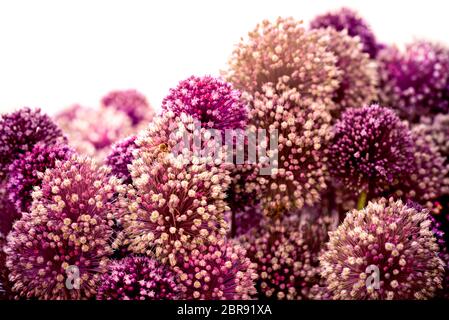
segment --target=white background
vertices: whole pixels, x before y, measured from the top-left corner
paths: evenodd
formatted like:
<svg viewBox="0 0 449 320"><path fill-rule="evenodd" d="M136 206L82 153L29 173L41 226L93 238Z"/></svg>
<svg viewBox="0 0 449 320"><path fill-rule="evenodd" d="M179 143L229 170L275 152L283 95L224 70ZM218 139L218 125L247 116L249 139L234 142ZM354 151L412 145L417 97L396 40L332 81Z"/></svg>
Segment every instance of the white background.
<svg viewBox="0 0 449 320"><path fill-rule="evenodd" d="M317 1L295 0L235 0L135 1L131 0L115 1L69 1L55 0L11 1L0 0L0 112L10 111L22 106L40 107L51 114L66 106L76 103L93 106L98 105L101 96L113 89L135 88L144 93L156 109L169 89L179 81L191 75L217 74L220 69L224 68L235 43L264 18L273 19L279 16L293 16L307 22L316 15L345 5L358 10L372 26L379 40L384 42L402 44L416 37L438 40L449 44L449 1L443 0L407 1L397 0L321 0Z"/></svg>

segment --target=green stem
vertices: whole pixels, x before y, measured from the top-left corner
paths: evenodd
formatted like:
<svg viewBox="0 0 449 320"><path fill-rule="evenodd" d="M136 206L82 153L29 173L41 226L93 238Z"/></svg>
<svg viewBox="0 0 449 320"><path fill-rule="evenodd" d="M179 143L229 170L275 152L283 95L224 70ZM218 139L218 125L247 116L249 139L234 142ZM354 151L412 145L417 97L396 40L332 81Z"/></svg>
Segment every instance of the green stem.
<svg viewBox="0 0 449 320"><path fill-rule="evenodd" d="M367 198L367 193L366 191L362 191L359 196L357 204L357 210L360 210L364 208L366 204Z"/></svg>

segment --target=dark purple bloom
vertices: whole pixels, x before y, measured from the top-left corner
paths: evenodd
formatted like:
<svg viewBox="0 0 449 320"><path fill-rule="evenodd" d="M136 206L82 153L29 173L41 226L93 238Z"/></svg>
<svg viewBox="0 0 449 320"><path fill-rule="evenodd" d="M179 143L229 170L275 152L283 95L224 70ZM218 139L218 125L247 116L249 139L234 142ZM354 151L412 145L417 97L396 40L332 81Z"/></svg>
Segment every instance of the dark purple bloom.
<svg viewBox="0 0 449 320"><path fill-rule="evenodd" d="M348 34L353 37L358 36L363 44L363 51L369 54L373 60L376 56L380 47L380 46L377 42L374 34L367 22L362 18L361 18L357 12L347 8L342 8L336 11L317 16L310 24L312 29L332 27L338 31L347 30Z"/></svg>
<svg viewBox="0 0 449 320"><path fill-rule="evenodd" d="M411 133L406 124L402 123L393 110L375 105L365 107L349 109L344 112L340 121L335 124L334 135L330 148L330 174L348 189L357 193L364 191L372 196L388 188L392 184L412 173L414 145Z"/></svg>
<svg viewBox="0 0 449 320"><path fill-rule="evenodd" d="M200 77L192 76L187 79L180 82L176 88L170 90L169 95L162 101L162 108L165 110L171 110L177 115L185 113L199 120L203 126L223 131L226 129L245 129L247 122L247 106L241 98L241 92L233 88L231 84L214 77L208 76Z"/></svg>
<svg viewBox="0 0 449 320"><path fill-rule="evenodd" d="M46 115L41 113L40 109L31 109L26 107L12 113L5 114L0 117L0 180L4 179L8 171L9 164L16 159L19 155L31 150L36 143L40 142L49 145L64 141L63 135L61 131L53 121Z"/></svg>
<svg viewBox="0 0 449 320"><path fill-rule="evenodd" d="M390 47L383 50L379 53L379 69L381 81L380 86L380 97L382 102L398 110L401 116L414 122L419 122L419 117L433 115L440 113L446 114L449 113L449 49L441 44L424 41L416 41L407 45L404 53L395 47Z"/></svg>
<svg viewBox="0 0 449 320"><path fill-rule="evenodd" d="M124 184L128 184L132 182L130 173L128 167L132 162L134 158L133 155L133 151L137 149L135 142L137 136L131 136L113 145L112 149L110 153L106 159L106 164L110 166L112 169L111 173L122 179Z"/></svg>
<svg viewBox="0 0 449 320"><path fill-rule="evenodd" d="M21 155L9 167L10 174L9 172L7 187L9 198L19 212L28 211L31 205L32 199L31 194L34 188L40 185L44 171L55 166L55 161L59 160L61 161L68 160L74 152L71 148L65 145L46 145L39 143L32 150Z"/></svg>
<svg viewBox="0 0 449 320"><path fill-rule="evenodd" d="M177 299L179 295L179 289L176 283L176 278L175 273L166 266L156 260L146 257L131 256L117 261L111 261L108 266L108 271L102 275L98 289L97 300L158 300L165 299L170 300Z"/></svg>
<svg viewBox="0 0 449 320"><path fill-rule="evenodd" d="M16 209L13 203L9 199L5 183L0 183L0 237L5 237L10 231L15 220L19 219L21 215Z"/></svg>

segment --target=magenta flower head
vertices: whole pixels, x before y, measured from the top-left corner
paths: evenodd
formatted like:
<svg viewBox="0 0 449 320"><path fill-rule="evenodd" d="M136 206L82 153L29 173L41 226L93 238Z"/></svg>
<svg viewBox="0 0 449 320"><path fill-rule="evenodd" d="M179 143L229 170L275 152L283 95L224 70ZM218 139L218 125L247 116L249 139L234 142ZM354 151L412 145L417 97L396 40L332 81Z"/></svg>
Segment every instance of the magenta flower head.
<svg viewBox="0 0 449 320"><path fill-rule="evenodd" d="M223 131L226 129L245 129L247 124L247 107L241 97L241 92L233 88L231 84L217 78L210 76L198 77L192 76L187 79L180 82L176 88L170 90L169 96L165 97L162 103L163 110L171 110L177 115L184 113L197 119L207 128L213 128Z"/></svg>
<svg viewBox="0 0 449 320"><path fill-rule="evenodd" d="M239 238L239 241L246 250L248 256L257 266L258 279L256 283L257 294L260 299L268 298L282 300L298 300L309 299L313 298L312 288L320 283L319 268L319 255L323 243L328 240L327 234L331 225L331 219L327 217L301 220L296 216L289 216L278 220L272 221L265 218L262 227L251 231Z"/></svg>
<svg viewBox="0 0 449 320"><path fill-rule="evenodd" d="M372 59L376 58L380 46L377 42L374 34L367 22L356 12L347 8L341 8L341 9L318 16L313 19L310 24L312 29L325 28L331 27L338 31L346 30L351 37L358 37L363 45L363 51L369 54Z"/></svg>
<svg viewBox="0 0 449 320"><path fill-rule="evenodd" d="M229 173L224 165L220 164L220 156L212 162L209 156L196 155L188 146L183 144L183 136L189 139L195 119L186 115L176 116L170 111L158 117L154 121L139 137L136 141L138 148L134 153L136 158L129 167L131 172L132 184L120 187L116 215L123 228L123 244L136 254L144 254L153 256L165 263L176 264L178 256L204 243L216 243L217 239L226 234L227 225L224 219L224 212L230 210L225 201L225 192L229 184ZM179 131L170 131L173 124ZM196 134L203 135L203 128Z"/></svg>
<svg viewBox="0 0 449 320"><path fill-rule="evenodd" d="M122 179L124 184L128 184L132 182L130 173L128 167L132 162L134 158L133 155L133 151L137 149L135 142L137 136L131 136L118 142L112 146L112 149L106 159L106 164L110 166L112 169L111 173L115 175L120 179Z"/></svg>
<svg viewBox="0 0 449 320"><path fill-rule="evenodd" d="M434 297L437 291L441 287L444 273L444 264L438 256L438 244L432 230L432 223L426 210L421 211L405 205L400 201L382 199L376 202L370 202L367 207L359 211L355 210L348 213L345 219L335 232L331 232L326 250L320 258L321 266L321 273L326 282L327 290L333 299L428 299Z"/></svg>
<svg viewBox="0 0 449 320"><path fill-rule="evenodd" d="M172 300L177 299L179 295L179 290L176 281L175 273L160 263L156 260L146 257L134 256L130 256L119 260L111 261L108 266L108 271L104 273L100 281L96 298L99 300L163 300L161 299Z"/></svg>
<svg viewBox="0 0 449 320"><path fill-rule="evenodd" d="M277 85L279 78L287 76L288 80L287 85L291 88L296 88L301 94L323 99L333 95L339 84L338 78L339 74L336 65L336 59L333 53L327 50L330 39L319 34L307 32L300 21L290 18L280 18L272 22L265 20L256 26L254 30L248 34L248 38L241 41L236 47L229 61L229 70L224 73L226 80L230 82L238 89L252 93L261 90L263 85L269 82Z"/></svg>
<svg viewBox="0 0 449 320"><path fill-rule="evenodd" d="M10 271L9 279L13 284L14 298L61 299L83 299L95 297L99 280L107 265L108 257L112 252L110 245L113 220L111 205L119 180L113 176L109 177L111 170L107 167L98 167L91 159L75 155L67 161L56 161L54 168L45 171L41 185L33 193L34 200L29 213L24 214L20 220L15 223L7 238L8 242L5 251L7 255L6 264Z"/></svg>
<svg viewBox="0 0 449 320"><path fill-rule="evenodd" d="M329 44L327 49L333 53L337 59L336 65L341 72L340 79L340 83L333 96L334 105L333 114L337 118L346 108L359 107L368 104L377 99L378 74L376 64L370 60L368 55L362 51L362 47L359 40L348 35L346 31L337 31L331 28L324 29L312 30L311 33L315 33L322 37L329 37Z"/></svg>
<svg viewBox="0 0 449 320"><path fill-rule="evenodd" d="M404 52L399 51L396 47L387 48L380 52L378 59L379 61L379 69L381 81L380 86L380 97L383 102L395 108L399 111L401 116L414 122L418 122L420 116L431 116L440 113L447 114L449 111L449 49L441 44L424 41L415 41L407 46Z"/></svg>
<svg viewBox="0 0 449 320"><path fill-rule="evenodd" d="M341 119L334 125L334 136L330 146L330 171L332 176L348 189L357 193L366 192L371 196L383 191L398 180L406 177L412 171L414 146L410 130L396 115L392 110L376 105L372 105L361 108L349 109L344 112Z"/></svg>
<svg viewBox="0 0 449 320"><path fill-rule="evenodd" d="M40 109L23 108L15 112L8 114L1 115L0 120L0 180L4 179L8 172L8 167L19 155L31 150L36 143L41 142L48 145L54 144L60 142L64 142L64 138L62 132L52 120L46 115L41 113Z"/></svg>
<svg viewBox="0 0 449 320"><path fill-rule="evenodd" d="M273 134L278 133L278 142L270 157L274 160L277 155L277 166L268 167L268 174L263 174L262 169L268 165L265 161L259 161L253 174L248 176L245 183L245 189L248 194L255 192L260 201L265 214L271 216L279 215L292 209L300 209L305 205L311 206L320 201L320 193L326 189L328 155L327 146L331 136L330 125L331 117L322 101L303 97L296 89L289 89L280 82L276 87L267 83L263 88L263 93L256 93L252 99L249 131L254 133L261 129L266 130L266 138L267 151L270 147L270 142Z"/></svg>
<svg viewBox="0 0 449 320"><path fill-rule="evenodd" d="M254 285L254 281L257 277L254 266L246 256L246 252L240 245L222 240L215 244L202 245L183 257L182 261L175 266L174 269L178 277L179 285L181 292L181 299L190 300L244 300L249 299L256 293Z"/></svg>
<svg viewBox="0 0 449 320"><path fill-rule="evenodd" d="M10 171L8 179L7 190L10 199L15 205L17 211L20 212L29 210L32 200L31 194L34 188L40 185L44 170L53 168L57 160L64 161L69 159L74 152L71 148L63 144L55 145L45 145L40 143L35 145L32 150L21 155L10 165L9 170Z"/></svg>
<svg viewBox="0 0 449 320"><path fill-rule="evenodd" d="M135 90L119 90L108 93L102 100L102 105L106 107L110 107L125 113L128 115L132 122L132 125L135 126L143 122L150 122L154 115L154 111L143 94Z"/></svg>

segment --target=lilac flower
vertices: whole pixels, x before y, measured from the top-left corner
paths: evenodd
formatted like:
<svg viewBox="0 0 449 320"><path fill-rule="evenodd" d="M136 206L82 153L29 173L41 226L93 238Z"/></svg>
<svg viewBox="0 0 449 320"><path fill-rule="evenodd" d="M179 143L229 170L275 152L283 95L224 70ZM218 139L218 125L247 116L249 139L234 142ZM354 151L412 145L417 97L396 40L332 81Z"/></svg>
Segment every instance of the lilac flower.
<svg viewBox="0 0 449 320"><path fill-rule="evenodd" d="M94 162L88 158L73 155L72 158L64 162L56 161L54 169L46 169L40 186L33 193L34 200L29 213L24 214L21 219L16 222L7 238L7 245L5 251L7 255L6 264L10 271L9 279L16 298L59 299L84 299L94 297L101 274L105 269L109 256L112 252L110 244L112 233L112 200L118 184L117 178L109 177L110 171L106 166L98 168Z"/></svg>
<svg viewBox="0 0 449 320"><path fill-rule="evenodd" d="M397 201L382 199L376 202L370 202L367 207L359 211L355 210L348 213L345 219L335 232L331 232L327 248L320 258L321 266L321 274L326 281L327 291L333 299L431 299L441 287L444 273L444 264L438 256L439 249L436 238L431 229L431 221L426 210L421 211ZM367 278L378 269L379 280L377 289L375 282Z"/></svg>

